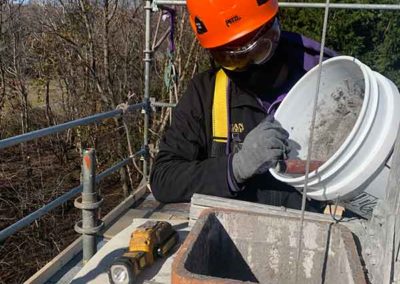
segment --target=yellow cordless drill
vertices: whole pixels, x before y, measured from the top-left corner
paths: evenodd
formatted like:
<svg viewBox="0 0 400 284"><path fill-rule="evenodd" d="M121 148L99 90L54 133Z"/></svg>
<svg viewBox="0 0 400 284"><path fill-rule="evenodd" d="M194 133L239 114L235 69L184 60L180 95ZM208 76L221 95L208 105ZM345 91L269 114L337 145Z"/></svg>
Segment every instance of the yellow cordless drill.
<svg viewBox="0 0 400 284"><path fill-rule="evenodd" d="M132 232L128 250L122 256L115 259L108 271L110 282L114 284L126 284L133 283L136 277L146 266L150 266L157 258L164 257L178 241L178 234L172 227L170 223L162 221L148 221L137 228Z"/></svg>

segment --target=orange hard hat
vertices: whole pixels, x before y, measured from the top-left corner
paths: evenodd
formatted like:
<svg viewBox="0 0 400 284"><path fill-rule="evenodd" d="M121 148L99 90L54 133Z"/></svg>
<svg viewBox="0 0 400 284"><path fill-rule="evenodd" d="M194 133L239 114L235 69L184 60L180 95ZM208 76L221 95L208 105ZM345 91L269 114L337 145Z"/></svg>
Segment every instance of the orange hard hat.
<svg viewBox="0 0 400 284"><path fill-rule="evenodd" d="M226 44L244 36L254 31L275 17L278 11L278 0L187 0L187 5L190 16L190 23L201 45L205 48L215 48Z"/></svg>

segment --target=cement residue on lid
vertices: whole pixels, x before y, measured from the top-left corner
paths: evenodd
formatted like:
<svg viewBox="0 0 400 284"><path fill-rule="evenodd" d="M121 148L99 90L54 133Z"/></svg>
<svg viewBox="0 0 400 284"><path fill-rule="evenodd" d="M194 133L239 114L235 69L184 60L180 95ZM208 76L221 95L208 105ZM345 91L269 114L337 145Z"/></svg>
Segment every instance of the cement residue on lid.
<svg viewBox="0 0 400 284"><path fill-rule="evenodd" d="M364 81L352 81L346 79L342 82L338 83L336 88L327 96L322 96L318 102L316 119L314 131L313 144L313 149L311 157L312 160L323 161L327 161L340 147L346 139L355 125L363 103L364 95Z"/></svg>

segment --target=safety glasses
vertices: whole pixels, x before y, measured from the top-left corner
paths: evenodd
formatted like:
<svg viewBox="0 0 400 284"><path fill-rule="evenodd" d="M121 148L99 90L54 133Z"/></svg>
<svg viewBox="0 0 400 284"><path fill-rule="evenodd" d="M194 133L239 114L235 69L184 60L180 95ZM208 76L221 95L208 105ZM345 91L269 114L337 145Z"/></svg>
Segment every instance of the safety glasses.
<svg viewBox="0 0 400 284"><path fill-rule="evenodd" d="M244 69L251 64L261 64L267 61L272 57L279 42L280 34L280 26L279 21L276 17L274 20L266 24L254 32L224 46L210 49L211 54L215 60L217 62L225 68L231 70L239 70Z"/></svg>

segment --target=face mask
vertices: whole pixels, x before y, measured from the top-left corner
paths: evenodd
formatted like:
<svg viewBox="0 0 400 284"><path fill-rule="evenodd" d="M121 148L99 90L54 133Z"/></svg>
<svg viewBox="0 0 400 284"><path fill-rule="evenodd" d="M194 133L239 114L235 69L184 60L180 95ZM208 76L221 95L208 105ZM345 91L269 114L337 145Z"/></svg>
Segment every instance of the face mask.
<svg viewBox="0 0 400 284"><path fill-rule="evenodd" d="M239 71L244 69L248 66L252 64L258 65L267 62L273 55L279 42L280 36L280 26L279 21L276 17L272 22L266 24L254 32L235 41L227 45L221 47L210 49L211 54L215 60L217 62L226 69L233 71Z"/></svg>

